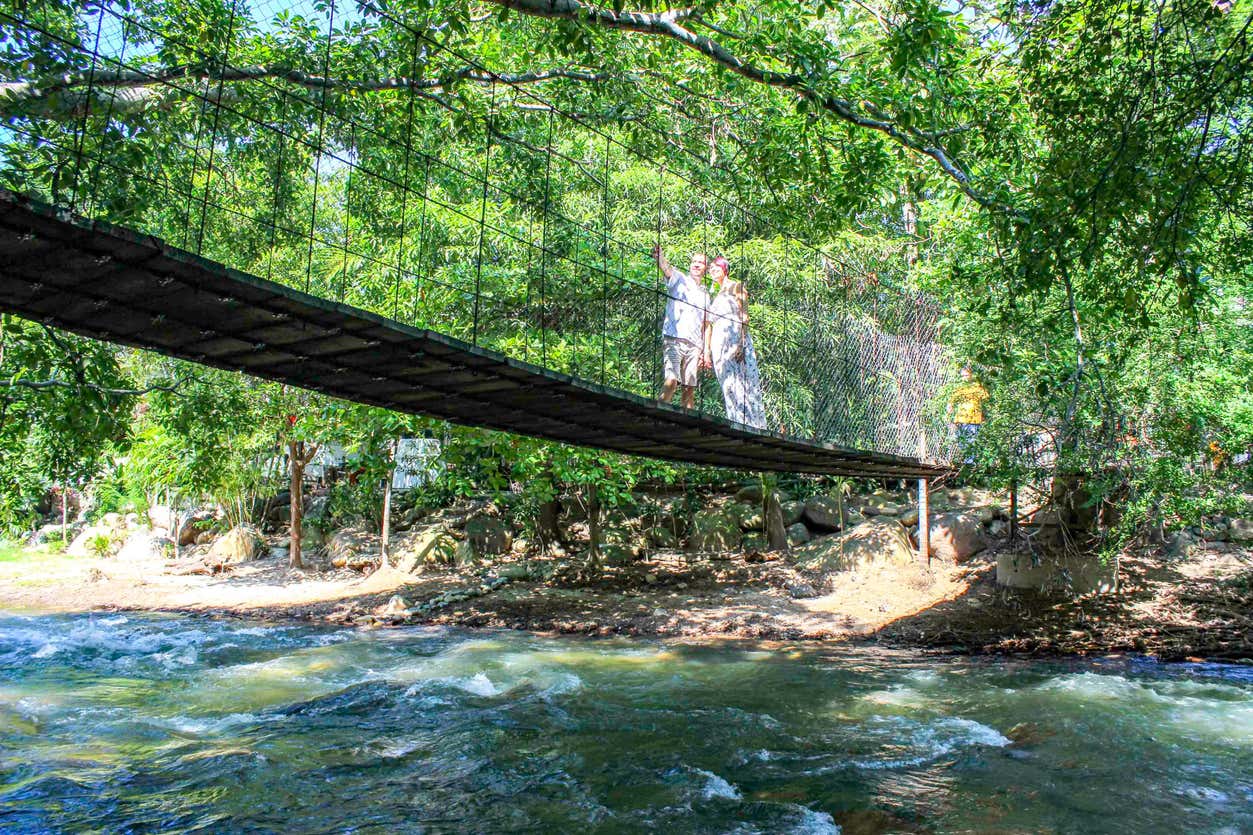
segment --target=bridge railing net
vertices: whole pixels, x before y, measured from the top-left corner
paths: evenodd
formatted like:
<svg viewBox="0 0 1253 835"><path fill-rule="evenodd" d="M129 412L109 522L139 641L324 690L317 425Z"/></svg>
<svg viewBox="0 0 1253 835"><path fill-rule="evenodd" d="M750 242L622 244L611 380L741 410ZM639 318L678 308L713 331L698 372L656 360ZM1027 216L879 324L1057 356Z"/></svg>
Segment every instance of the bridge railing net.
<svg viewBox="0 0 1253 835"><path fill-rule="evenodd" d="M591 124L546 98L540 85L519 85L467 57L465 90L423 75L429 53L444 47L430 32L367 4L328 3L286 11L280 2L222 0L205 39L181 38L165 19L124 4L35 2L0 6L0 29L8 30L0 106L0 184L93 218L131 227L233 268L635 395L656 398L663 381L661 322L668 298L650 250L659 244L680 269L693 251L726 256L750 295L749 327L761 366L767 430L864 450L946 461L954 452L939 396L949 376L935 333L939 314L929 299L880 286L873 270L818 248L725 196L686 164L671 166L642 151L610 126ZM350 47L364 22L384 28L403 46L380 53L367 74ZM698 389L697 408L713 418L726 416L718 383L707 374ZM287 44L282 70L255 63L259 42Z"/></svg>

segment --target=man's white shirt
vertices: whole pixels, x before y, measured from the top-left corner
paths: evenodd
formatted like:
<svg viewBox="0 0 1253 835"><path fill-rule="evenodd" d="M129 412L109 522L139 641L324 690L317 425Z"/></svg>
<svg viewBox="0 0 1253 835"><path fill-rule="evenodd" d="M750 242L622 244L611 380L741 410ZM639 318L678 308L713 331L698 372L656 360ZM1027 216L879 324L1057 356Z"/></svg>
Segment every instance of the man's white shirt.
<svg viewBox="0 0 1253 835"><path fill-rule="evenodd" d="M663 335L687 340L698 345L703 344L703 329L710 301L708 293L700 284L681 271L674 269L667 283L668 299L665 312Z"/></svg>

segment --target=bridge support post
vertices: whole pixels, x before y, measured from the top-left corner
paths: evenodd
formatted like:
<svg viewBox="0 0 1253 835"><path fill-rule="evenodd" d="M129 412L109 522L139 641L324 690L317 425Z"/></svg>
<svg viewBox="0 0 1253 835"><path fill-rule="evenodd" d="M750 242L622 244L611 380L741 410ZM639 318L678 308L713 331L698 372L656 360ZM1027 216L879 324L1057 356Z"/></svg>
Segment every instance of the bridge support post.
<svg viewBox="0 0 1253 835"><path fill-rule="evenodd" d="M1018 484L1017 479L1012 479L1010 483L1009 536L1010 541L1016 541L1018 534Z"/></svg>
<svg viewBox="0 0 1253 835"><path fill-rule="evenodd" d="M928 503L929 497L928 493L929 487L926 477L919 477L917 485L918 519L918 540L919 556L926 559L930 564L929 522ZM919 429L919 458L921 462L927 459L926 433L920 424Z"/></svg>
<svg viewBox="0 0 1253 835"><path fill-rule="evenodd" d="M930 561L928 502L928 483L926 477L918 479L917 495L918 507L918 539L919 555Z"/></svg>

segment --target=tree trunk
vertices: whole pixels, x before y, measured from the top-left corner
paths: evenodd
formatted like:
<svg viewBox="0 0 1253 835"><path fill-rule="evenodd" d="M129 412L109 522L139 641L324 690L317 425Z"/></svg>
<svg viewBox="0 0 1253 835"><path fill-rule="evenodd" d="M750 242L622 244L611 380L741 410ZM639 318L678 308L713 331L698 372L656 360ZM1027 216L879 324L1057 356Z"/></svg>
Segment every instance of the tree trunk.
<svg viewBox="0 0 1253 835"><path fill-rule="evenodd" d="M787 533L778 493L772 489L764 490L763 503L764 518L768 544L771 550L782 550L788 548Z"/></svg>
<svg viewBox="0 0 1253 835"><path fill-rule="evenodd" d="M546 551L553 545L560 543L560 528L558 523L560 508L559 501L555 498L541 503L538 512L538 517L536 529L541 548Z"/></svg>
<svg viewBox="0 0 1253 835"><path fill-rule="evenodd" d="M391 522L391 511L394 475L396 466L395 460L397 445L396 441L392 441L389 446L391 464L387 472L384 488L381 529L381 559L383 565L387 565L389 561L389 546Z"/></svg>
<svg viewBox="0 0 1253 835"><path fill-rule="evenodd" d="M172 527L171 534L174 544L174 560L177 562L181 557L181 516L176 495L167 492L167 500L169 508L169 520Z"/></svg>
<svg viewBox="0 0 1253 835"><path fill-rule="evenodd" d="M600 506L597 487L594 483L588 485L587 491L588 501L588 514L591 562L595 567L599 567L601 562L600 539L601 541Z"/></svg>
<svg viewBox="0 0 1253 835"><path fill-rule="evenodd" d="M302 553L303 493L303 480L306 461L304 455L304 442L289 441L288 448L290 467L290 567L303 570Z"/></svg>
<svg viewBox="0 0 1253 835"><path fill-rule="evenodd" d="M61 519L62 537L63 545L68 545L68 522L67 518L68 514L68 500L67 489L63 484L60 492L61 506Z"/></svg>
<svg viewBox="0 0 1253 835"><path fill-rule="evenodd" d="M902 183L900 187L900 191L903 202L902 213L905 234L907 238L906 251L906 266L911 267L917 262L919 257L917 239L917 210L908 184Z"/></svg>

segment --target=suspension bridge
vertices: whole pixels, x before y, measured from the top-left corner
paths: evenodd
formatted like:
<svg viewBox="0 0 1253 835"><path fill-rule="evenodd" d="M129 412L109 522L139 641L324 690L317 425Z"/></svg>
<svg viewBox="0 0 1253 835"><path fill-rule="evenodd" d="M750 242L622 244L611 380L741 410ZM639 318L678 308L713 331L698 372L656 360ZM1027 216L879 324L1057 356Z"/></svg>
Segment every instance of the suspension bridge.
<svg viewBox="0 0 1253 835"><path fill-rule="evenodd" d="M304 66L262 67L247 62L250 39L258 37L256 2L235 0L207 43L184 40L123 4L89 3L70 16L0 12L0 24L11 31L29 78L5 78L0 100L0 309L85 335L399 411L625 453L730 468L877 477L934 478L950 470L951 442L931 403L947 378L934 304L920 295L890 290L757 214L700 178L700 166L655 159L613 126L595 123L536 91L537 78L520 79L457 54L464 82L476 85L472 101L448 95L452 80L424 76L418 60L435 47L429 30L372 10L411 47L367 78L334 48L349 37L332 1L320 22L322 48ZM668 292L648 252L660 244L683 258L688 250L726 254L750 295L753 332L765 381L767 427L750 427L727 420L717 388L706 382L692 411L656 401L662 369L661 320ZM157 45L190 57L177 67L164 63Z"/></svg>

